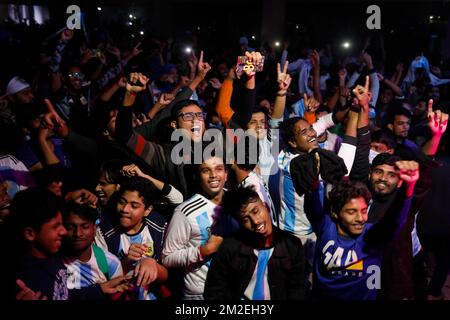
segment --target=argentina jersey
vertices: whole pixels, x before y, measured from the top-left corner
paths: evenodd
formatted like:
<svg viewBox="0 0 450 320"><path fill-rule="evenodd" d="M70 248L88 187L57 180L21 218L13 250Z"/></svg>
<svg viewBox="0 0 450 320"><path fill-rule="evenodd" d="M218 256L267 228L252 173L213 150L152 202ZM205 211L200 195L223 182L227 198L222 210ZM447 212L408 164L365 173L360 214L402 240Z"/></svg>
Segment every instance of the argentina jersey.
<svg viewBox="0 0 450 320"><path fill-rule="evenodd" d="M220 207L204 197L200 194L196 194L176 208L168 229L163 251L163 263L168 267L184 267L185 271L183 295L185 299L202 299L203 292L207 274L211 260L204 261L200 255L199 247L206 244L211 235L211 227L216 219L216 214L218 214Z"/></svg>
<svg viewBox="0 0 450 320"><path fill-rule="evenodd" d="M99 258L94 252L92 245L91 248L91 256L89 261L85 262L72 258L65 258L64 263L67 269L68 278L67 281L67 286L69 290L74 289L79 289L93 285L103 283L115 277L123 275L122 267L119 259L108 251L98 248L98 249L103 251L103 257ZM101 262L97 259L104 259L106 266L100 267ZM106 268L105 271L101 269Z"/></svg>
<svg viewBox="0 0 450 320"><path fill-rule="evenodd" d="M280 207L279 228L292 234L298 237L302 237L307 236L313 233L312 227L304 211L304 196L299 196L295 191L294 185L290 173L290 161L299 155L282 150L278 158L278 164L280 171L280 180L279 184L280 198Z"/></svg>

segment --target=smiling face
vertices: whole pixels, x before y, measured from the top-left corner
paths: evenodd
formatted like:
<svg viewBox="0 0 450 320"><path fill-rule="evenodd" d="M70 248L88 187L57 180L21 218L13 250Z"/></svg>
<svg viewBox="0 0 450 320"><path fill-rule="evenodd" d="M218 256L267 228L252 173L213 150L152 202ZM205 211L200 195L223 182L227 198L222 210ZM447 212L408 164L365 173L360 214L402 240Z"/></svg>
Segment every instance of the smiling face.
<svg viewBox="0 0 450 320"><path fill-rule="evenodd" d="M295 137L295 141L289 141L290 146L295 150L301 152L307 152L311 149L318 147L317 134L311 125L304 119L300 119L295 125L294 129Z"/></svg>
<svg viewBox="0 0 450 320"><path fill-rule="evenodd" d="M61 213L57 213L57 215L42 225L39 231L33 230L26 231L26 238L31 241L32 245L32 250L35 256L43 257L47 257L56 254L59 250L61 246L63 237L68 233L63 225L62 217Z"/></svg>
<svg viewBox="0 0 450 320"><path fill-rule="evenodd" d="M223 188L225 184L227 178L227 174L224 163L222 158L216 157L211 157L203 162L199 167L199 171L200 185L203 195L210 199L215 197L223 193Z"/></svg>
<svg viewBox="0 0 450 320"><path fill-rule="evenodd" d="M338 231L340 235L353 237L355 236L359 236L364 230L365 225L368 219L368 205L363 197L359 197L350 199L342 208L337 217L338 221L337 222Z"/></svg>
<svg viewBox="0 0 450 320"><path fill-rule="evenodd" d="M98 183L95 190L98 197L102 205L106 205L111 197L114 193L114 192L118 190L119 186L118 184L110 183L106 176L106 174L103 170L100 175L99 180L98 178Z"/></svg>
<svg viewBox="0 0 450 320"><path fill-rule="evenodd" d="M384 165L379 165L372 169L370 177L370 182L371 188L374 193L378 195L388 195L395 191L399 183L400 179L396 171L394 166L391 166L387 164L382 164Z"/></svg>
<svg viewBox="0 0 450 320"><path fill-rule="evenodd" d="M151 213L151 206L148 208L145 207L143 196L142 198L137 191L131 191L125 190L119 199L117 205L117 211L119 215L120 223L121 227L128 233L138 233L143 223L144 217Z"/></svg>
<svg viewBox="0 0 450 320"><path fill-rule="evenodd" d="M257 198L250 198L248 203L242 208L239 214L242 227L247 230L253 232L257 234L263 238L267 238L271 236L273 231L272 225L272 221L267 206L263 203L259 197Z"/></svg>
<svg viewBox="0 0 450 320"><path fill-rule="evenodd" d="M71 213L65 219L64 223L67 230L67 239L69 243L71 249L75 252L82 252L89 249L94 240L96 231L96 227L94 222L87 220L83 218L78 215Z"/></svg>

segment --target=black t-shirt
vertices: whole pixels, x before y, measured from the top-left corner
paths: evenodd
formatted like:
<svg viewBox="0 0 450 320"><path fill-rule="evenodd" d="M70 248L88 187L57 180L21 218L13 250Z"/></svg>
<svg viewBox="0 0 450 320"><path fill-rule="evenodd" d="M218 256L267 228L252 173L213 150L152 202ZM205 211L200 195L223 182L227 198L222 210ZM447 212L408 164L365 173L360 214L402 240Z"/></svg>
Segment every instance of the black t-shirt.
<svg viewBox="0 0 450 320"><path fill-rule="evenodd" d="M26 255L21 258L17 274L16 279L20 279L31 289L36 292L39 291L50 300L68 300L69 296L67 285L67 271L61 259L57 257L53 257L45 259L37 258L31 255Z"/></svg>

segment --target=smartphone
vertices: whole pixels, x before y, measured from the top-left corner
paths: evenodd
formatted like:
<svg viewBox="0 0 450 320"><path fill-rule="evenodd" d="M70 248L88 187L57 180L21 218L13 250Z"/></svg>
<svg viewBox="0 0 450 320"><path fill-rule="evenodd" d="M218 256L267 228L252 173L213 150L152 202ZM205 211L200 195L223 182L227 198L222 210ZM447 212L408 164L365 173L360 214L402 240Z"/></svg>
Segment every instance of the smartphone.
<svg viewBox="0 0 450 320"><path fill-rule="evenodd" d="M264 64L264 56L262 56L262 58L261 62L255 65L251 62L249 60L247 56L238 56L237 60L236 69L236 74L239 79L243 72L249 73L256 72L260 72L263 70Z"/></svg>

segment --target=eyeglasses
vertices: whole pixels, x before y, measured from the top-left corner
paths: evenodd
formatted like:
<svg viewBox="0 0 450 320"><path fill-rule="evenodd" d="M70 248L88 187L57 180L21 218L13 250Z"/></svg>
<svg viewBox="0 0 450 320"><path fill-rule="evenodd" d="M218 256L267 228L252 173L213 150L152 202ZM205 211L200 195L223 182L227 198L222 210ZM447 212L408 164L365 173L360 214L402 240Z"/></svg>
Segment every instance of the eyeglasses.
<svg viewBox="0 0 450 320"><path fill-rule="evenodd" d="M181 116L184 121L190 121L194 120L194 117L197 117L197 119L203 121L206 117L206 113L204 112L182 112L177 116L179 117Z"/></svg>
<svg viewBox="0 0 450 320"><path fill-rule="evenodd" d="M83 78L85 77L83 73L79 72L70 72L69 74L68 72L68 77L71 78L85 79Z"/></svg>

